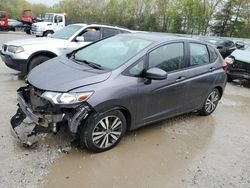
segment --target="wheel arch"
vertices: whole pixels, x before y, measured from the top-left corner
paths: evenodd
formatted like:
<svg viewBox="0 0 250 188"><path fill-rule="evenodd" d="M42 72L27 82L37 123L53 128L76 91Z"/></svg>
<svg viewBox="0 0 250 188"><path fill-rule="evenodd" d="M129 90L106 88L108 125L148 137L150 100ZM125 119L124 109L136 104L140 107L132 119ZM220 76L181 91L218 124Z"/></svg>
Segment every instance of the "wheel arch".
<svg viewBox="0 0 250 188"><path fill-rule="evenodd" d="M111 111L115 110L119 110L124 116L126 120L127 127L126 131L130 130L131 128L132 122L132 118L131 113L126 107L118 105L114 105L116 106L111 106L100 109L102 110L97 111L97 114L102 114L102 113Z"/></svg>
<svg viewBox="0 0 250 188"><path fill-rule="evenodd" d="M218 90L220 94L220 100L222 98L223 92L223 88L221 86L217 86L214 88L218 89Z"/></svg>
<svg viewBox="0 0 250 188"><path fill-rule="evenodd" d="M27 69L27 73L29 71L28 68L30 64L31 61L35 58L42 55L45 56L50 57L48 58L53 58L59 56L53 52L45 50L41 50L43 51L39 51L32 53L34 54L31 54L28 60Z"/></svg>

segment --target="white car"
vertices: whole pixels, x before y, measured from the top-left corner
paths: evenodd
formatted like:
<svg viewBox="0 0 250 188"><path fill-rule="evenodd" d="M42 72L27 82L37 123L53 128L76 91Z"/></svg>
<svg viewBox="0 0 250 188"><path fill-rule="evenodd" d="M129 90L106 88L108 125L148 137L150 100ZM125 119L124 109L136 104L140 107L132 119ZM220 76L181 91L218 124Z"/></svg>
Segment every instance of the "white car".
<svg viewBox="0 0 250 188"><path fill-rule="evenodd" d="M134 31L123 28L114 26L95 24L73 24L67 26L51 35L48 37L27 39L11 41L6 43L2 45L1 53L1 57L7 66L11 68L22 72L27 73L36 66L42 63L47 60L63 54L68 53L76 49L101 39L113 36L117 34L126 33L130 33Z"/></svg>

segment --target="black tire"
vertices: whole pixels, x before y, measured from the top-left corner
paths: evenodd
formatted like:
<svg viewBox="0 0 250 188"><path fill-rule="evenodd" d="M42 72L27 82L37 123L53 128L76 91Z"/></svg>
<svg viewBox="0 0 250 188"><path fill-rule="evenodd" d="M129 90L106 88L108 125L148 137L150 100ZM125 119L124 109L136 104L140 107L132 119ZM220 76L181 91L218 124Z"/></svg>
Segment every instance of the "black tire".
<svg viewBox="0 0 250 188"><path fill-rule="evenodd" d="M202 108L199 112L199 115L206 116L211 115L209 114L213 113L216 108L221 97L221 95L218 89L216 88L215 88L207 95L209 96L207 96ZM213 94L215 94L214 98L213 95Z"/></svg>
<svg viewBox="0 0 250 188"><path fill-rule="evenodd" d="M30 72L33 68L46 61L50 59L49 57L43 55L39 55L41 56L34 57L30 62L28 66L28 72Z"/></svg>
<svg viewBox="0 0 250 188"><path fill-rule="evenodd" d="M227 77L227 82L232 82L233 80L228 74Z"/></svg>
<svg viewBox="0 0 250 188"><path fill-rule="evenodd" d="M55 32L51 31L48 31L44 32L43 36L47 36L49 34L53 34Z"/></svg>
<svg viewBox="0 0 250 188"><path fill-rule="evenodd" d="M126 131L127 123L126 125L126 120L122 112L118 110L115 110L111 111L105 112L101 114L93 114L89 116L87 120L82 127L81 127L79 136L80 138L80 144L85 146L89 151L94 152L103 152L108 150L116 146L120 141ZM107 125L106 121L106 117L108 120L108 129L103 128ZM117 134L112 134L115 133Z"/></svg>

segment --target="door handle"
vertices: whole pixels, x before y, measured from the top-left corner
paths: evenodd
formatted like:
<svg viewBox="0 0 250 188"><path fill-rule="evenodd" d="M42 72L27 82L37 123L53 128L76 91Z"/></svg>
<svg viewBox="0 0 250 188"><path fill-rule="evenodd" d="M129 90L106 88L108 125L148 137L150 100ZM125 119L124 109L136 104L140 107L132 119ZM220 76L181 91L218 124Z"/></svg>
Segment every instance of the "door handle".
<svg viewBox="0 0 250 188"><path fill-rule="evenodd" d="M215 68L214 67L210 67L209 70L211 72L215 70Z"/></svg>
<svg viewBox="0 0 250 188"><path fill-rule="evenodd" d="M177 78L176 81L177 82L179 82L185 80L187 78L185 76L181 76Z"/></svg>

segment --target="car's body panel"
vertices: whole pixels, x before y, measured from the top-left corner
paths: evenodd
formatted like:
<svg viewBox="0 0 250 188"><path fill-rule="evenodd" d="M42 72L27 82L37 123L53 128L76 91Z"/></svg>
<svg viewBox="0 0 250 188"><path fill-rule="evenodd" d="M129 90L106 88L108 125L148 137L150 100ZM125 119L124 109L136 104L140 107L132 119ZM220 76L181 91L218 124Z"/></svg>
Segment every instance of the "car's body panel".
<svg viewBox="0 0 250 188"><path fill-rule="evenodd" d="M209 94L213 89L217 88L222 96L226 81L226 74L222 67L222 59L218 52L214 49L218 56L214 63L208 58L207 63L199 66L192 67L190 61L190 56L189 44L195 42L207 47L208 44L192 39L165 36L161 34L138 34L126 34L122 36L131 39L143 39L152 41L152 43L139 52L134 56L116 68L99 70L83 63L79 64L76 59L72 59L72 54L61 56L48 61L32 70L27 79L30 86L38 96L35 96L35 101L38 100L37 104L48 105L39 95L46 91L69 93L81 93L92 92L92 94L82 105L87 106L88 112L85 111L85 107L81 108L81 104L75 107L67 107L50 103L47 109L42 108L44 113L53 114L52 109L57 110L56 114L60 114L64 113L66 120L72 125L72 117L78 118L78 124L73 127L69 127L69 130L77 130L78 126L86 126L85 124L80 125L79 118L87 118L93 114L99 115L111 110L118 109L122 111L127 120L129 131L150 123L158 121L184 113L201 110ZM174 71L166 73L167 79L156 80L150 79L145 76L145 71L149 70L150 60L149 62L150 53L160 46L170 44L174 42L184 43L184 50L183 61L185 66ZM141 74L137 75L128 74L128 70L143 59L143 65ZM30 88L26 88L28 94Z"/></svg>

